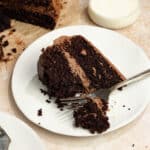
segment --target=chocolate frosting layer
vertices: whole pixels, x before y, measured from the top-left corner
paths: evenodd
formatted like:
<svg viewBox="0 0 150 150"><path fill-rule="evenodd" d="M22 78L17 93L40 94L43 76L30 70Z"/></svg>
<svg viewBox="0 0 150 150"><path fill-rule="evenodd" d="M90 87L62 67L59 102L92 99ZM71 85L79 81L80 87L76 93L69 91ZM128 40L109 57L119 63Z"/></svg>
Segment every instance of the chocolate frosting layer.
<svg viewBox="0 0 150 150"><path fill-rule="evenodd" d="M60 39L55 40L54 44L59 45L60 48L61 46L62 53L63 51L65 58L66 56L66 60L67 60L69 65L71 69L73 74L75 74L80 77L81 80L84 88L85 88L88 93L92 90L89 89L90 83L90 81L87 77L84 71L80 66L80 64L78 64L75 58L70 55L70 53L65 50L64 42L67 40L69 42L71 39L72 38L67 36L63 36L59 38Z"/></svg>

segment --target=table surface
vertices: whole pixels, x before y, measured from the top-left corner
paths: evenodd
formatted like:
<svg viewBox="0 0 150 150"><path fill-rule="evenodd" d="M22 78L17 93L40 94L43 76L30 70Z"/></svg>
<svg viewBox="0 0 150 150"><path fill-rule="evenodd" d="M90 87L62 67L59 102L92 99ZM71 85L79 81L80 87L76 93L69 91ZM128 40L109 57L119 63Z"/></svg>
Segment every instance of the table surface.
<svg viewBox="0 0 150 150"><path fill-rule="evenodd" d="M82 138L78 138L59 135L52 133L38 127L26 119L22 113L19 110L16 105L12 95L10 86L11 76L13 69L15 60L10 63L6 65L5 78L0 77L0 111L7 112L19 118L25 122L37 132L43 142L45 146L46 150L121 150L150 150L150 135L149 131L150 123L150 104L138 118L128 125L111 133L105 135L101 135L94 137ZM141 0L141 14L137 21L132 25L126 28L115 31L124 35L129 38L133 41L138 45L142 47L146 54L150 57L150 0ZM30 30L32 27L32 31L29 35L24 29L24 23L13 21L13 26L21 33L16 34L24 40L26 46L30 44L35 39L40 36L49 31L42 28L31 26L33 25L25 25L27 30ZM88 17L87 12L87 8L88 0L81 0L80 5L80 18L73 24L87 24L94 25ZM2 66L5 64L0 64L0 71Z"/></svg>

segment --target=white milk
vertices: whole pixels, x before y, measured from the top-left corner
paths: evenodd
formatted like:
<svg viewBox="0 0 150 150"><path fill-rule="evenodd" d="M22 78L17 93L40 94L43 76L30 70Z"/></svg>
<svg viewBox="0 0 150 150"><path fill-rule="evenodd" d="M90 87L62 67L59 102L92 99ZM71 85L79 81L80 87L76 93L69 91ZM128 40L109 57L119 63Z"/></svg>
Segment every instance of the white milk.
<svg viewBox="0 0 150 150"><path fill-rule="evenodd" d="M121 28L127 26L131 24L136 20L140 13L139 2L139 0L90 0L88 9L89 15L91 18L95 23L108 28L112 28L114 29Z"/></svg>

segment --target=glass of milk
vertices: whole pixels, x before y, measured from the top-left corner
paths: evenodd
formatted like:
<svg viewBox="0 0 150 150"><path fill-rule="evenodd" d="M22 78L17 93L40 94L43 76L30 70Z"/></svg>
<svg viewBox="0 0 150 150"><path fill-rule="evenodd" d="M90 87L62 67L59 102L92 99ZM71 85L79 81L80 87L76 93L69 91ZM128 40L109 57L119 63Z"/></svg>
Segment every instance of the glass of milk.
<svg viewBox="0 0 150 150"><path fill-rule="evenodd" d="M131 25L137 19L140 13L140 4L139 0L90 0L89 2L88 11L89 15L94 22L99 25L107 28L116 29L122 28Z"/></svg>

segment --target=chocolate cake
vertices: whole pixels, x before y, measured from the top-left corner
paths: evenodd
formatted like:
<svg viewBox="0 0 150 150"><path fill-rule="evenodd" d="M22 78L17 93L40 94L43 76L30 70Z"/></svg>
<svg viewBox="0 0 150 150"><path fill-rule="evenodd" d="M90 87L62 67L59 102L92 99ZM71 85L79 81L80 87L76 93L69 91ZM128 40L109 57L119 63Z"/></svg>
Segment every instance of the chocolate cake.
<svg viewBox="0 0 150 150"><path fill-rule="evenodd" d="M5 29L9 29L11 27L11 23L10 18L5 15L4 14L1 10L0 13L0 32L4 31Z"/></svg>
<svg viewBox="0 0 150 150"><path fill-rule="evenodd" d="M62 106L58 98L65 98L74 96L78 93L89 93L100 88L108 88L121 81L125 79L123 76L107 58L101 53L99 51L96 47L92 45L92 43L87 40L82 36L77 35L69 37L70 36L63 36L55 40L53 45L46 48L41 55L39 59L38 66L38 75L41 82L46 86L49 97L55 97L57 98L56 102L58 106ZM77 107L74 110L75 125L79 127L79 126L89 130L93 133L96 132L100 133L104 131L109 128L108 116L107 118L106 111L108 110L108 106L106 102L105 102L99 98L93 99L88 99L88 102L81 107Z"/></svg>
<svg viewBox="0 0 150 150"><path fill-rule="evenodd" d="M1 0L0 3L0 10L8 16L15 19L29 23L52 29L54 28L58 19L60 13L61 7L61 0Z"/></svg>

